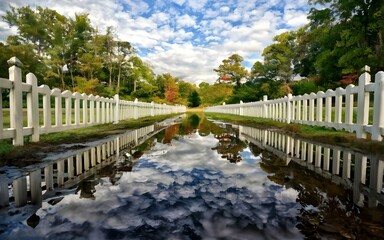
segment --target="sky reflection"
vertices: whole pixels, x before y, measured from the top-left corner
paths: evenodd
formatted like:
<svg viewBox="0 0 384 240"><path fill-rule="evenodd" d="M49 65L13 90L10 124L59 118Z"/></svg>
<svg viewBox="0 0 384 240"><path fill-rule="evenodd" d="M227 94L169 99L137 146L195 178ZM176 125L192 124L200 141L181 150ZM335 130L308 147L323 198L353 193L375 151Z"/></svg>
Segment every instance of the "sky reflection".
<svg viewBox="0 0 384 240"><path fill-rule="evenodd" d="M257 238L274 239L299 239L303 237L295 226L301 205L296 202L299 193L293 189L288 189L269 180L268 175L259 167L260 157L254 156L246 145L239 153L242 159L238 164L231 163L214 149L220 143L213 133L202 137L197 131L192 131L189 135L175 137L168 144L154 139L151 149L145 152L130 172L123 172L115 183L110 177L104 177L95 182L92 198L80 198L81 192L68 195L54 206L44 202L42 208L35 213L40 217L40 222L35 229L25 226L20 226L14 229L11 235L17 238L37 236L52 239L210 239L216 238L235 239L253 239Z"/></svg>

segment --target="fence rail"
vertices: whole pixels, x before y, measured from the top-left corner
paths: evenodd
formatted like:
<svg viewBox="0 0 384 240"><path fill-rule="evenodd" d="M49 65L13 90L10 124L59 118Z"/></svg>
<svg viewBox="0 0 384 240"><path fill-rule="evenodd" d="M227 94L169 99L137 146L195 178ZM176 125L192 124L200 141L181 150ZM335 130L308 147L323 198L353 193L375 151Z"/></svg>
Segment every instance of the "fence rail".
<svg viewBox="0 0 384 240"><path fill-rule="evenodd" d="M12 139L14 145L19 146L24 144L24 137L29 135L32 142L38 142L41 134L56 132L77 128L107 123L117 123L121 120L131 119L136 119L141 117L186 112L186 106L171 106L163 104L148 103L136 101L130 101L120 100L118 94L111 98L82 94L77 92L65 91L56 88L51 89L46 85L37 86L37 77L32 73L26 74L26 82L22 82L22 71L18 66L14 65L9 68L9 79L0 78L0 139ZM9 90L9 114L10 120L9 127L4 125L3 90ZM26 101L26 115L27 121L24 121L23 105L23 101ZM8 61L16 63L20 61L14 57ZM39 115L40 104L42 104L42 120Z"/></svg>
<svg viewBox="0 0 384 240"><path fill-rule="evenodd" d="M338 130L344 130L356 133L356 138L367 138L367 133L371 134L371 139L377 141L382 141L384 134L384 72L380 71L375 76L375 81L371 83L371 76L369 73L369 67L365 66L364 73L359 76L359 86L349 85L344 89L340 87L335 90L330 90L296 96L289 95L283 98L269 100L265 95L262 101L255 102L225 105L210 107L205 110L207 112L214 112L256 117L267 118L288 123L297 123L315 126L322 126L334 128ZM373 113L370 118L370 108L371 104ZM371 99L371 94L373 94L373 102Z"/></svg>

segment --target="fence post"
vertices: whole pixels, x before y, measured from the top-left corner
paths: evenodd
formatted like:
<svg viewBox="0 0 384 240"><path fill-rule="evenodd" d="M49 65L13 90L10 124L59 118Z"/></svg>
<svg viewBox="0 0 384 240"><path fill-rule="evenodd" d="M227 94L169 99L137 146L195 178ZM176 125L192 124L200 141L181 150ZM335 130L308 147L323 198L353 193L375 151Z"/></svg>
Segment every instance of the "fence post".
<svg viewBox="0 0 384 240"><path fill-rule="evenodd" d="M138 119L138 100L139 99L135 98L134 103L134 119Z"/></svg>
<svg viewBox="0 0 384 240"><path fill-rule="evenodd" d="M7 206L9 205L9 193L8 184L6 180L5 179L1 179L1 176L0 178L0 207Z"/></svg>
<svg viewBox="0 0 384 240"><path fill-rule="evenodd" d="M309 120L311 125L314 125L315 117L315 104L316 94L312 92L311 94L310 92L309 105Z"/></svg>
<svg viewBox="0 0 384 240"><path fill-rule="evenodd" d="M28 127L32 127L32 132L31 141L34 142L38 142L39 140L39 115L38 96L37 79L35 75L31 73L28 73L26 77L26 82L31 85L31 92L27 94L27 107L28 123Z"/></svg>
<svg viewBox="0 0 384 240"><path fill-rule="evenodd" d="M155 116L155 112L154 109L155 111L154 107L154 103L152 100L151 105L151 116Z"/></svg>
<svg viewBox="0 0 384 240"><path fill-rule="evenodd" d="M357 125L358 127L356 133L356 137L359 138L366 138L366 133L364 130L364 125L368 125L369 109L369 92L365 92L365 86L371 81L371 77L369 73L370 69L368 66L363 67L364 73L361 74L359 78L358 95L358 99L357 120Z"/></svg>
<svg viewBox="0 0 384 240"><path fill-rule="evenodd" d="M95 96L92 94L91 93L88 97L89 103L89 109L90 115L89 122L91 125L94 124L95 120Z"/></svg>
<svg viewBox="0 0 384 240"><path fill-rule="evenodd" d="M316 96L316 118L317 124L315 125L319 126L322 124L320 124L323 120L323 101L324 93L323 91L319 91Z"/></svg>
<svg viewBox="0 0 384 240"><path fill-rule="evenodd" d="M31 198L31 202L36 205L41 206L42 202L42 198L41 175L41 170L39 169L30 173L30 186Z"/></svg>
<svg viewBox="0 0 384 240"><path fill-rule="evenodd" d="M354 85L349 85L346 87L345 102L345 123L347 124L349 133L350 132L352 132L352 128L351 127L353 120L353 109L354 95L352 94L352 90L354 87Z"/></svg>
<svg viewBox="0 0 384 240"><path fill-rule="evenodd" d="M268 116L268 112L267 114L268 111L268 108L266 104L267 100L268 102L268 97L269 96L265 95L263 97L263 113L262 117L265 118L269 117Z"/></svg>
<svg viewBox="0 0 384 240"><path fill-rule="evenodd" d="M61 90L57 88L53 88L55 89L51 90L51 96L54 96L55 98L55 105L54 103L55 109L55 123L56 127L61 128L62 126L62 110L63 112L62 103L62 99Z"/></svg>
<svg viewBox="0 0 384 240"><path fill-rule="evenodd" d="M328 89L325 94L325 118L324 123L325 121L325 126L330 127L331 127L332 118L332 96L334 92L333 90L329 89Z"/></svg>
<svg viewBox="0 0 384 240"><path fill-rule="evenodd" d="M13 146L21 146L24 144L23 137L23 120L22 97L22 76L21 69L18 67L23 65L16 57L13 57L7 61L10 66L9 71L9 80L13 82L13 88L10 89L10 127L15 129L15 134L13 140Z"/></svg>
<svg viewBox="0 0 384 240"><path fill-rule="evenodd" d="M82 114L83 116L82 123L85 127L88 123L88 98L87 94L83 93L81 94L82 98Z"/></svg>
<svg viewBox="0 0 384 240"><path fill-rule="evenodd" d="M381 128L384 127L384 72L381 71L375 74L375 83L374 102L373 115L372 136L372 140L378 141L382 141L383 138L381 134Z"/></svg>
<svg viewBox="0 0 384 240"><path fill-rule="evenodd" d="M342 113L342 98L343 90L340 86L338 89L337 87L335 94L336 92L335 101L335 125L336 129L340 129L340 125L342 122L342 117L341 119Z"/></svg>
<svg viewBox="0 0 384 240"><path fill-rule="evenodd" d="M286 119L286 123L291 123L292 107L291 101L292 97L292 95L293 94L289 93L287 99L287 106L286 110L287 108Z"/></svg>
<svg viewBox="0 0 384 240"><path fill-rule="evenodd" d="M120 106L119 101L119 96L120 95L116 94L114 96L115 105L114 120L114 124L118 124L119 122L119 110Z"/></svg>
<svg viewBox="0 0 384 240"><path fill-rule="evenodd" d="M75 122L75 126L78 127L80 124L80 100L81 96L80 93L76 92L71 95L75 98L74 107Z"/></svg>
<svg viewBox="0 0 384 240"><path fill-rule="evenodd" d="M243 112L244 110L242 104L243 106L243 102L244 101L240 100L240 104L239 115L242 116L243 116L244 113Z"/></svg>

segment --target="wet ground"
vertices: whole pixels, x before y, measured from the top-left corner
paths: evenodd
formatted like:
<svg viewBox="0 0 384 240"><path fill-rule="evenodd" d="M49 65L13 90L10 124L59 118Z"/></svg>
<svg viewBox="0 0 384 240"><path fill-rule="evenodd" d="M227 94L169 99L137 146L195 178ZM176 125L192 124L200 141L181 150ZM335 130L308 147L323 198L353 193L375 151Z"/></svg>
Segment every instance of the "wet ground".
<svg viewBox="0 0 384 240"><path fill-rule="evenodd" d="M238 127L228 124L212 122L200 115L189 115L179 124L171 126L134 149L126 150L114 164L104 168L95 175L83 181L72 189L58 189L52 197L43 202L42 207L35 212L8 212L9 224L0 226L0 238L19 239L180 239L381 239L384 235L384 208L380 203L375 209L357 205L352 201L352 191L339 186L292 161L288 165L281 159L269 152L245 141L240 141ZM14 215L28 215L26 221L14 221ZM133 156L128 158L123 155L128 152Z"/></svg>

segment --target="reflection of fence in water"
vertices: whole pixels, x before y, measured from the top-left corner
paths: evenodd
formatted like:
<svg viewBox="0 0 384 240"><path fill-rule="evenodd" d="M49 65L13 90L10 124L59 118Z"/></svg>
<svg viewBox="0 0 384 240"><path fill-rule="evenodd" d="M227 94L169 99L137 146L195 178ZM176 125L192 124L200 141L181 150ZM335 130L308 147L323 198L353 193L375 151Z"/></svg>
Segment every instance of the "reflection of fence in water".
<svg viewBox="0 0 384 240"><path fill-rule="evenodd" d="M384 167L384 156L374 155L367 155L348 149L337 146L315 143L298 139L276 132L248 127L240 127L240 138L251 142L259 147L267 150L280 157L288 163L292 160L325 177L330 179L334 182L353 189L353 201L361 206L364 196L368 197L368 203L369 207L377 206L378 202L384 203L384 194L380 193L383 187Z"/></svg>
<svg viewBox="0 0 384 240"><path fill-rule="evenodd" d="M17 208L25 205L29 202L40 206L46 193L58 187L68 187L93 174L102 167L107 165L115 160L112 156L119 156L119 151L126 148L130 148L138 145L147 139L155 133L155 126L151 125L118 136L112 139L108 139L98 145L86 148L77 152L76 154L37 166L27 168L19 171L17 170L11 173L0 175L0 207L14 204Z"/></svg>

